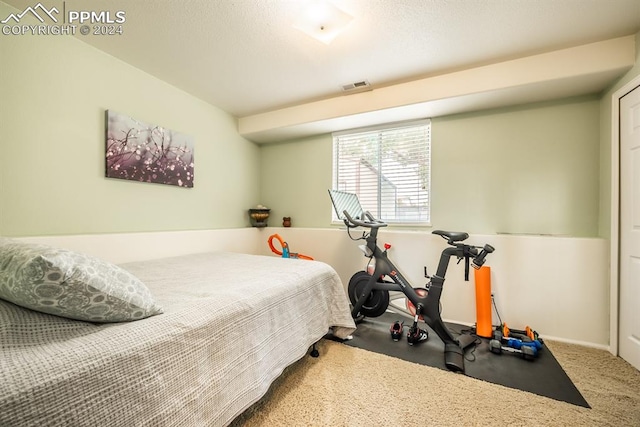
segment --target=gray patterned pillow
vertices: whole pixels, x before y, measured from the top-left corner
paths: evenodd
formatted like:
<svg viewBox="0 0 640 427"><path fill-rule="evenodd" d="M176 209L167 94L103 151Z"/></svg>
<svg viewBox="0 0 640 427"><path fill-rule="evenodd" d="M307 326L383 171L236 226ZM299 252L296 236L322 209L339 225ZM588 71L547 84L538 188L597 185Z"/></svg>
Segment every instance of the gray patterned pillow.
<svg viewBox="0 0 640 427"><path fill-rule="evenodd" d="M132 321L162 313L162 308L156 304L148 288L138 279L130 273L115 265L87 255L49 246L24 243L0 237L0 298L29 309L73 319L102 323Z"/></svg>

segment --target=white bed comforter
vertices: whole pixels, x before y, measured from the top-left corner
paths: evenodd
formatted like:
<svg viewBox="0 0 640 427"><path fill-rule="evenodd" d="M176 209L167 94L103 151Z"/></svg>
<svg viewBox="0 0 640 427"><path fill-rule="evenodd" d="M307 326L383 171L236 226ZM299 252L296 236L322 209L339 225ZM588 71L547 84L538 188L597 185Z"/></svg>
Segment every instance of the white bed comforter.
<svg viewBox="0 0 640 427"><path fill-rule="evenodd" d="M355 329L341 281L333 269L324 263L280 258L228 253L208 253L121 265L145 283L164 310L164 314L130 323L97 325L34 312L0 300L0 426L224 426L265 394L273 380L289 365L304 356L310 347L332 328L335 335L344 338Z"/></svg>

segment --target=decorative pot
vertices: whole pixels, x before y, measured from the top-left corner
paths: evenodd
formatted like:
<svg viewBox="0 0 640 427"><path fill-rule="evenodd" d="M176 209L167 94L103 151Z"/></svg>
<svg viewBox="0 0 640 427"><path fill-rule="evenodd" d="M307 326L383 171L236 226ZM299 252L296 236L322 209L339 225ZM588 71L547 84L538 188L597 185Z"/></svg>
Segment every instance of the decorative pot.
<svg viewBox="0 0 640 427"><path fill-rule="evenodd" d="M254 227L267 227L267 220L270 214L270 209L264 208L256 208L254 209L249 209L249 214L251 221L251 225Z"/></svg>

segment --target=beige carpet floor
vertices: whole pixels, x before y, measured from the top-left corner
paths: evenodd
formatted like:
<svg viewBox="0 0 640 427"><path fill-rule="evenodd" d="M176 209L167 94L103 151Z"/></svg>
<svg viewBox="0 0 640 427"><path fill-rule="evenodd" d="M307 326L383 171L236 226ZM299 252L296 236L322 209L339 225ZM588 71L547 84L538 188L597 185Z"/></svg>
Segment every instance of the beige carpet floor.
<svg viewBox="0 0 640 427"><path fill-rule="evenodd" d="M592 408L585 408L438 369L416 364L323 339L317 346L321 354L318 359L307 356L285 370L282 376L274 383L265 397L236 419L232 426L450 426L640 426L640 372L624 361L605 351L562 343L545 341L548 347Z"/></svg>

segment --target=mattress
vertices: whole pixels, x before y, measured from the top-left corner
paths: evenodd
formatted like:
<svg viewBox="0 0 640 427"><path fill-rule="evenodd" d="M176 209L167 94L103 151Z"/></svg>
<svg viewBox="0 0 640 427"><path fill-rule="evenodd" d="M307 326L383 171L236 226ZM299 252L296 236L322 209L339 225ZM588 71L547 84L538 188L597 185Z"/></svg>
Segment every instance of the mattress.
<svg viewBox="0 0 640 427"><path fill-rule="evenodd" d="M306 354L310 346L329 332L343 339L355 329L342 283L334 270L322 262L230 253L216 252L125 264L121 266L142 280L164 310L163 314L128 323L94 324L31 311L0 300L0 426L224 426L265 394L271 384L285 368Z"/></svg>

